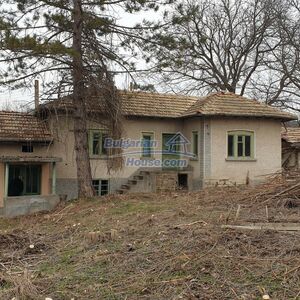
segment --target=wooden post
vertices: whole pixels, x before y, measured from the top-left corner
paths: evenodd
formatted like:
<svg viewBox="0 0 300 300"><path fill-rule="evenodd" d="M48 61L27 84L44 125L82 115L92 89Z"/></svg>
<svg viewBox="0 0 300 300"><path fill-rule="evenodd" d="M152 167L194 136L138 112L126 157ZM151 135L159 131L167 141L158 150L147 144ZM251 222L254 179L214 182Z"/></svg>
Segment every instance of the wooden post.
<svg viewBox="0 0 300 300"><path fill-rule="evenodd" d="M56 162L53 162L52 165L52 194L56 194Z"/></svg>
<svg viewBox="0 0 300 300"><path fill-rule="evenodd" d="M5 175L4 190L4 197L7 197L8 195L8 187L9 171L9 165L6 161L5 166Z"/></svg>
<svg viewBox="0 0 300 300"><path fill-rule="evenodd" d="M39 107L39 80L35 80L35 86L34 84L35 90L34 94L35 100L35 108L38 113Z"/></svg>

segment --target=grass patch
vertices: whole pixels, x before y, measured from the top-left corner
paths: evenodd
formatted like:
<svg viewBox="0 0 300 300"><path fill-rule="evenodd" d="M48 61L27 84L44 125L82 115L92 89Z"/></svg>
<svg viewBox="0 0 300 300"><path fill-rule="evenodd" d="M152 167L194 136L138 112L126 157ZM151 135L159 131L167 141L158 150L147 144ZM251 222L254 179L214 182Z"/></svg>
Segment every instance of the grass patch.
<svg viewBox="0 0 300 300"><path fill-rule="evenodd" d="M228 222L234 222L236 207L245 196L246 190L239 192L234 187L232 191L217 189L196 193L181 193L161 195L129 195L116 198L83 200L69 203L52 213L7 220L0 219L1 230L12 234L0 237L3 244L0 254L0 275L21 274L10 281L0 283L0 299L12 299L22 283L22 271L26 273L27 286L24 296L33 291L43 299L47 296L57 299L121 300L154 299L160 300L171 299L201 299L205 300L218 299L262 299L260 289L267 291L273 299L298 299L300 270L294 268L299 262L299 235L279 232L239 231L221 229L219 225ZM261 220L265 210L248 208L244 205L241 210L239 222L244 222L251 216ZM280 209L269 208L269 214L274 217L280 214ZM289 214L284 210L286 218L294 218L295 210ZM91 240L86 237L96 233L100 236ZM40 245L30 251L29 244Z"/></svg>

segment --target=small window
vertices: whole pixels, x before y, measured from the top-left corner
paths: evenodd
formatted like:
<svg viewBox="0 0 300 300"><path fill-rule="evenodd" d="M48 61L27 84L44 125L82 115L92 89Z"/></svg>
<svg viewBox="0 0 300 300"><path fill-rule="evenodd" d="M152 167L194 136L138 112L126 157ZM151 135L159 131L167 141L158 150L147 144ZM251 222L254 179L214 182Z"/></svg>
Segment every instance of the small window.
<svg viewBox="0 0 300 300"><path fill-rule="evenodd" d="M232 131L228 133L227 140L227 154L229 158L244 159L249 159L254 157L254 133L250 131Z"/></svg>
<svg viewBox="0 0 300 300"><path fill-rule="evenodd" d="M33 151L33 146L31 145L22 145L22 152L27 153L32 153Z"/></svg>
<svg viewBox="0 0 300 300"><path fill-rule="evenodd" d="M105 140L108 136L107 133L106 133L101 130L90 130L89 135L89 140L90 156L100 156L105 155L107 154L107 150L104 146L105 144Z"/></svg>
<svg viewBox="0 0 300 300"><path fill-rule="evenodd" d="M198 157L199 151L199 136L197 131L193 131L195 132L192 132L192 147L193 153L196 159Z"/></svg>
<svg viewBox="0 0 300 300"><path fill-rule="evenodd" d="M142 157L146 158L149 157L149 158L153 156L153 133L142 133Z"/></svg>
<svg viewBox="0 0 300 300"><path fill-rule="evenodd" d="M92 183L95 190L97 196L101 196L106 195L109 193L109 181L107 180L103 180L97 179L99 180L93 180Z"/></svg>

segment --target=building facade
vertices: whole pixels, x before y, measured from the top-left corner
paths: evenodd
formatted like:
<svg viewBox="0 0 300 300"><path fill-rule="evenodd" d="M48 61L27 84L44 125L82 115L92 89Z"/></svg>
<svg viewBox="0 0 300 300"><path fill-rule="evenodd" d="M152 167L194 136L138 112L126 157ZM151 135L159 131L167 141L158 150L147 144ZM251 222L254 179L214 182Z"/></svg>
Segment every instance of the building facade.
<svg viewBox="0 0 300 300"><path fill-rule="evenodd" d="M87 122L90 160L95 191L100 196L109 193L150 192L166 191L178 189L196 190L213 185L252 184L263 181L265 176L281 170L281 127L283 122L295 119L295 116L260 103L231 93L224 92L214 93L202 98L138 92L119 92L122 101L123 127L122 139L118 141L110 140L108 131L100 120L106 118L101 109L101 101L89 101ZM34 119L39 129L44 128L38 139L37 135L26 140L2 141L0 172L0 191L2 198L0 205L5 211L5 203L14 197L28 197L39 199L44 195L52 199L56 195L68 199L77 198L77 174L74 149L73 112L72 102L68 99L52 101L40 106L38 116L31 115L31 124ZM111 147L121 147L124 166L120 171L107 172L107 156ZM10 186L15 186L15 190L23 189L21 194L17 196L10 195ZM14 194L21 193L14 190Z"/></svg>

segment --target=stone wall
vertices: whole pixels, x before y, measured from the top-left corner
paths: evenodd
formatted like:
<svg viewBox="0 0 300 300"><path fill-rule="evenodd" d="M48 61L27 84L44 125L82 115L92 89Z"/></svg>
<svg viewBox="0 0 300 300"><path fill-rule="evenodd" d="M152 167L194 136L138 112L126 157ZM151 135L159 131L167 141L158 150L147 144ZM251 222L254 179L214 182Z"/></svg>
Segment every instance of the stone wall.
<svg viewBox="0 0 300 300"><path fill-rule="evenodd" d="M178 185L178 173L169 171L170 172L165 172L157 173L156 176L156 192L162 192L175 191Z"/></svg>

